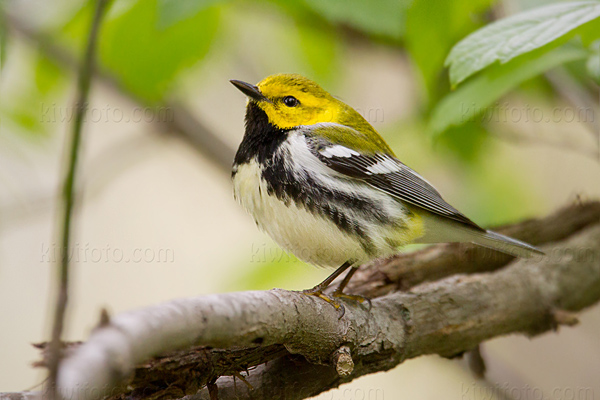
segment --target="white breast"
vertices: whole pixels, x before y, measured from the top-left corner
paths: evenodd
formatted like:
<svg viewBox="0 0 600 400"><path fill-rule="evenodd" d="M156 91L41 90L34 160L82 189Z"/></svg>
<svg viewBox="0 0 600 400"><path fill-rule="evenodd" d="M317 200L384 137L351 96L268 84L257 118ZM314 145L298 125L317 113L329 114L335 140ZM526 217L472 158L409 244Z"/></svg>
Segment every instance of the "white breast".
<svg viewBox="0 0 600 400"><path fill-rule="evenodd" d="M300 259L315 265L321 266L338 267L348 260L364 261L369 258L357 240L337 228L334 223L311 213L291 202L287 205L272 195L268 195L266 182L261 179L260 167L255 160L247 164L240 165L233 180L235 197L240 203L254 218L259 228L263 230L273 238L282 248L294 254Z"/></svg>

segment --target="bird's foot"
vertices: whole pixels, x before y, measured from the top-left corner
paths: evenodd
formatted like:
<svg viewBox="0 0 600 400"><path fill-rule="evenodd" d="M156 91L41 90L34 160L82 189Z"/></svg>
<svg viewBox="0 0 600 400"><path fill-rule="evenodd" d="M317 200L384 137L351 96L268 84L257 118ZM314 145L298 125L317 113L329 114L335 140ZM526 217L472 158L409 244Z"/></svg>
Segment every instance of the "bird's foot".
<svg viewBox="0 0 600 400"><path fill-rule="evenodd" d="M327 295L323 293L322 289L317 286L317 287L301 291L300 293L311 296L317 297L325 301L333 306L338 312L338 319L340 319L344 316L345 312L345 308L343 304L338 300ZM337 297L334 293L334 297Z"/></svg>
<svg viewBox="0 0 600 400"><path fill-rule="evenodd" d="M371 299L361 295L356 295L346 294L341 291L337 290L333 292L332 296L336 298L340 298L349 300L357 302L361 304L365 302L368 304L368 310L370 311L372 307L372 304Z"/></svg>

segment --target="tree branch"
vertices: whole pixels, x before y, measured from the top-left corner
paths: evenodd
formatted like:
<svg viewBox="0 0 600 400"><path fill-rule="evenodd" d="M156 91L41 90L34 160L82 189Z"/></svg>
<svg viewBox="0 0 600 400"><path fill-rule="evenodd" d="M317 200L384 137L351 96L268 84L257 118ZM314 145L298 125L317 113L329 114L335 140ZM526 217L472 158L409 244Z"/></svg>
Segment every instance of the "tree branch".
<svg viewBox="0 0 600 400"><path fill-rule="evenodd" d="M393 304L397 309L388 308L389 312L397 312L387 316L388 322L378 321L377 327L385 326L374 343L383 345L377 352L364 352L363 342L346 341L353 350L355 369L350 377L336 375L334 368L313 364L301 358L276 360L251 371L247 379L253 390L230 377L225 377L216 381L221 399L245 398L262 399L300 399L317 394L363 375L392 368L404 360L427 354L435 354L451 357L474 348L481 342L490 338L511 333L523 333L531 336L556 328L563 321L555 316L563 314L563 310L578 311L600 300L600 225L596 225L553 248L565 254L575 254L578 249L580 256L560 260L551 258L538 263L521 259L505 269L492 273L453 276L440 281L424 284L407 293L396 292L374 301L374 310L384 303L389 307ZM194 398L208 399L206 389ZM364 337L363 340L372 345L371 337ZM403 330L396 330L399 322ZM393 347L385 347L390 342Z"/></svg>
<svg viewBox="0 0 600 400"><path fill-rule="evenodd" d="M456 275L414 286L407 292L392 291L374 300L372 308L346 302L346 314L340 321L333 307L319 299L284 290L232 293L178 300L119 315L109 321L105 318L86 343L68 347L59 374L59 386L64 397L90 399L106 394L116 398L178 398L196 393L195 398L211 398L207 386L221 399L238 398L269 399L299 399L314 395L366 374L390 369L404 360L426 354L436 354L451 357L474 348L481 342L490 338L511 333L537 334L574 321L571 313L600 301L600 202L569 207L540 221L528 221L503 229L523 239L530 235L540 235L534 242L549 241L557 243L543 247L549 255L542 259L519 260L502 269L496 256L486 266L477 250L465 251L462 246L442 245L414 253L413 265L421 264L440 276L455 271L467 272L497 270L469 275ZM437 257L455 262L452 268L432 268ZM409 268L404 274L413 284L422 278ZM355 287L384 291L390 284L375 287L363 282ZM374 275L382 283L384 274Z"/></svg>

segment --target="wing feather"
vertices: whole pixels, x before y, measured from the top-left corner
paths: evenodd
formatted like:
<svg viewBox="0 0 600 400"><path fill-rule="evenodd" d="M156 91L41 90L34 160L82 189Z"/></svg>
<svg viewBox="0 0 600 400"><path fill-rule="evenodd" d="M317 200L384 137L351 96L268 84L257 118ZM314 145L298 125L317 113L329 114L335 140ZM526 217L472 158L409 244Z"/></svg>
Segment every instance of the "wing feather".
<svg viewBox="0 0 600 400"><path fill-rule="evenodd" d="M312 153L323 163L332 169L350 178L359 179L370 185L403 201L433 213L462 223L479 230L484 230L445 201L437 190L428 182L417 173L401 162L392 155L383 153L367 154L361 153L350 147L325 141L322 137L309 138L308 142Z"/></svg>

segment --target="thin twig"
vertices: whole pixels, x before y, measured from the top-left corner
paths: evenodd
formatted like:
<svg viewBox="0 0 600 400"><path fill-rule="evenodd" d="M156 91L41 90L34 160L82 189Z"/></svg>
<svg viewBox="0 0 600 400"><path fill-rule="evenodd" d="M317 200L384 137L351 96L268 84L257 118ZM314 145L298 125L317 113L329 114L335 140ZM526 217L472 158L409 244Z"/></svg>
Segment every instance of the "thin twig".
<svg viewBox="0 0 600 400"><path fill-rule="evenodd" d="M510 144L520 146L538 146L536 147L546 146L550 148L560 150L564 152L572 152L589 158L598 162L598 154L599 149L591 149L587 146L578 145L568 137L562 137L561 140L551 139L546 136L534 136L527 132L527 127L519 124L512 124L501 127L497 124L491 124L487 126L487 130L492 137Z"/></svg>
<svg viewBox="0 0 600 400"><path fill-rule="evenodd" d="M477 345L474 349L466 353L467 363L469 368L475 378L482 380L486 379L486 374L487 368L485 360L481 353L481 345Z"/></svg>
<svg viewBox="0 0 600 400"><path fill-rule="evenodd" d="M589 110L592 112L591 119L582 121L587 125L594 138L597 139L600 132L600 113L597 100L593 98L593 95L575 79L570 75L566 69L562 68L558 68L545 74L545 78L557 92L575 108L582 110Z"/></svg>
<svg viewBox="0 0 600 400"><path fill-rule="evenodd" d="M108 4L110 0L97 0L95 11L86 46L84 59L79 71L77 90L77 98L75 104L76 113L70 140L68 164L62 194L64 204L62 225L61 246L62 255L61 262L58 270L59 282L52 333L49 362L49 379L48 394L57 399L56 386L56 381L60 357L61 338L68 299L69 263L70 265L69 254L73 212L75 200L75 185L77 169L77 161L80 147L83 122L89 96L97 37L101 21Z"/></svg>

